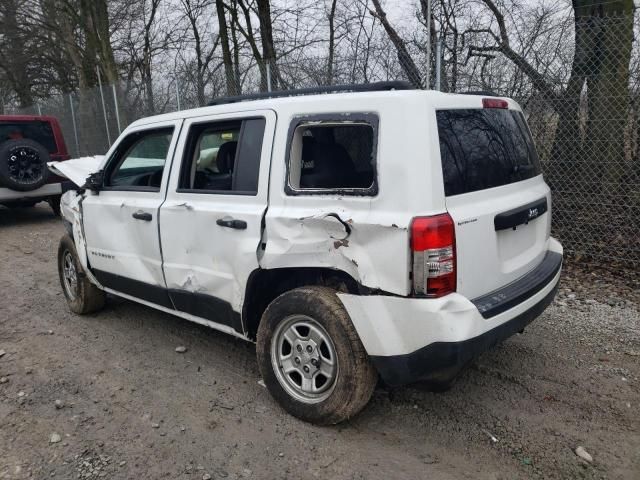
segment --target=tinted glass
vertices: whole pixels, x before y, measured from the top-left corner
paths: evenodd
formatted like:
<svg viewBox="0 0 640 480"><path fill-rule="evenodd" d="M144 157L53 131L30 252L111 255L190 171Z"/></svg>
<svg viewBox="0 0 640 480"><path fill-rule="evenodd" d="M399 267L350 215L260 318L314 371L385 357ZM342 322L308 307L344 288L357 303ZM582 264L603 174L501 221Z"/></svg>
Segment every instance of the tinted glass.
<svg viewBox="0 0 640 480"><path fill-rule="evenodd" d="M117 166L112 171L106 183L107 186L116 187L122 186L129 187L144 187L159 188L161 183L162 175L173 133L173 128L142 132L137 132L131 135L123 141L123 148L124 154L116 162Z"/></svg>
<svg viewBox="0 0 640 480"><path fill-rule="evenodd" d="M459 109L457 110L441 110L436 112L445 189L445 195L451 196L500 186L528 179L541 174L539 161L525 120L521 112L504 109Z"/></svg>
<svg viewBox="0 0 640 480"><path fill-rule="evenodd" d="M31 121L27 122L9 122L11 123L0 122L0 144L7 140L16 139L30 139L39 143L45 147L49 153L57 153L57 147L52 129L50 123L38 121Z"/></svg>

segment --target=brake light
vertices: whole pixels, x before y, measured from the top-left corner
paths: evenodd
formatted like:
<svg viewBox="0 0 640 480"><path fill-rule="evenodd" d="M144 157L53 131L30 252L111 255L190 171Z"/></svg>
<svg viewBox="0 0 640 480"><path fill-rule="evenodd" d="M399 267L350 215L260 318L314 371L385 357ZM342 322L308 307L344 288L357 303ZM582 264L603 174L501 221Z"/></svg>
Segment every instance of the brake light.
<svg viewBox="0 0 640 480"><path fill-rule="evenodd" d="M508 107L508 103L506 100L491 98L483 98L482 100L483 108L490 108L507 109Z"/></svg>
<svg viewBox="0 0 640 480"><path fill-rule="evenodd" d="M440 215L414 218L411 225L411 246L413 257L413 294L433 297L439 297L456 291L456 265L455 232L454 222L448 213Z"/></svg>

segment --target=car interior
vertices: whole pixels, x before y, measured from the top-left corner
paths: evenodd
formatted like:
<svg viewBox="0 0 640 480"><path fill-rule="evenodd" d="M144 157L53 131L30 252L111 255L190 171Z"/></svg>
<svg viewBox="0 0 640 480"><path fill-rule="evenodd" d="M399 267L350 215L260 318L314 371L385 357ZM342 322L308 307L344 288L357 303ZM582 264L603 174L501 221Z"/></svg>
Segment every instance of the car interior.
<svg viewBox="0 0 640 480"><path fill-rule="evenodd" d="M365 189L371 187L374 177L373 138L372 128L368 125L338 125L333 124L298 127L296 135L301 135L302 146L299 159L296 148L292 148L292 164L300 168L291 168L292 184L301 189L339 189L346 188ZM299 170L299 182L295 182L293 176L297 174Z"/></svg>

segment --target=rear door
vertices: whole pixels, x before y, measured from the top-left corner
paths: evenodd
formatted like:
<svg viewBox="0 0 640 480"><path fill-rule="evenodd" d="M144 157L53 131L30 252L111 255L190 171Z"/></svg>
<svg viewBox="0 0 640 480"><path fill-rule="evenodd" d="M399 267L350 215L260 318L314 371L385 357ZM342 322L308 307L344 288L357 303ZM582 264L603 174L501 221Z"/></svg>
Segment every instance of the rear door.
<svg viewBox="0 0 640 480"><path fill-rule="evenodd" d="M171 162L182 120L158 123L130 130L110 153L104 169L103 186L99 194L89 194L82 203L84 232L87 244L88 261L94 274L103 286L168 308L172 307L166 289L162 271L162 258L159 240L158 215L160 206L164 200Z"/></svg>
<svg viewBox="0 0 640 480"><path fill-rule="evenodd" d="M245 285L251 272L258 268L258 254L261 247L262 221L267 205L269 168L276 117L273 111L254 111L250 113L230 114L194 118L185 121L182 138L178 147L183 156L173 169L166 200L160 211L160 228L164 262L163 267L170 297L178 310L215 323L217 328L224 330L231 328L241 333L240 314Z"/></svg>
<svg viewBox="0 0 640 480"><path fill-rule="evenodd" d="M540 164L524 116L514 103L496 99L484 99L469 97L468 105L448 109L443 108L436 111L436 115L447 209L455 223L457 255L458 291L469 298L474 298L497 289L515 280L534 268L541 262L547 250L550 232L550 213L551 201L549 189L542 178Z"/></svg>

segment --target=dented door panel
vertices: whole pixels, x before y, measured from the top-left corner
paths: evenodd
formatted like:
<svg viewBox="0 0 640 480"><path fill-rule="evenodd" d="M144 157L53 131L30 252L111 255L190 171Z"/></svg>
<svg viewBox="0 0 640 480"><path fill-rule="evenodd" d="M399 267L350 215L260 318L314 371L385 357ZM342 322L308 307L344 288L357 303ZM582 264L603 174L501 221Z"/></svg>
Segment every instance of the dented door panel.
<svg viewBox="0 0 640 480"><path fill-rule="evenodd" d="M102 285L124 293L132 293L123 290L130 290L132 283L141 291L149 290L153 295L149 298L157 298L156 292L160 292L165 304L170 306L162 292L165 288L159 232L158 219L159 208L164 200L173 156L179 135L182 120L163 121L147 126L129 127L110 151L104 164L105 171L115 167L128 150L118 151L118 144L131 135L144 134L162 129L173 129L167 148L159 188L140 186L120 186L102 187L98 193L87 191L82 202L83 226L89 265Z"/></svg>
<svg viewBox="0 0 640 480"><path fill-rule="evenodd" d="M197 117L187 120L183 128L184 133L178 146L178 152L168 188L167 199L160 211L160 230L163 258L163 268L168 290L178 309L200 316L207 314L207 319L241 330L239 319L247 280L250 274L258 268L258 254L262 240L262 224L267 205L271 153L276 121L276 114L270 110L255 110L231 114ZM265 120L260 157L257 192L253 194L239 194L232 192L196 192L180 188L180 164L185 161L185 148L190 130L194 125L223 123L260 117Z"/></svg>
<svg viewBox="0 0 640 480"><path fill-rule="evenodd" d="M179 199L169 199L161 209L161 235L163 248L164 268L167 286L170 292L175 290L207 295L226 302L237 312L241 312L241 303L247 278L257 267L257 251L260 245L261 221L266 205L260 205L253 202L241 202L246 199L230 195L222 195L213 200L210 195L192 194L182 193ZM243 230L222 227L217 224L217 219L231 218L247 222L247 228Z"/></svg>

